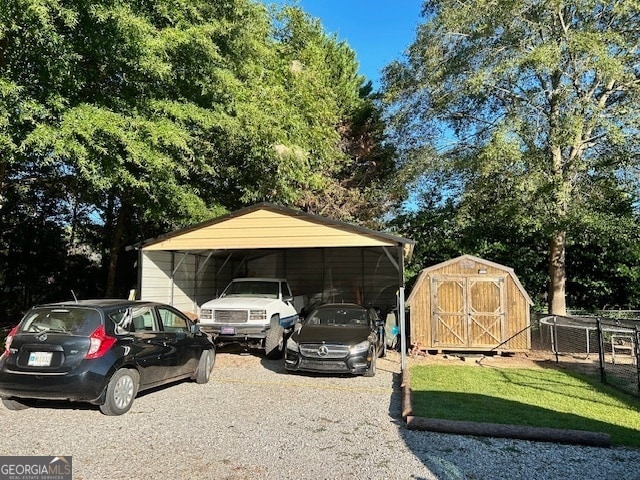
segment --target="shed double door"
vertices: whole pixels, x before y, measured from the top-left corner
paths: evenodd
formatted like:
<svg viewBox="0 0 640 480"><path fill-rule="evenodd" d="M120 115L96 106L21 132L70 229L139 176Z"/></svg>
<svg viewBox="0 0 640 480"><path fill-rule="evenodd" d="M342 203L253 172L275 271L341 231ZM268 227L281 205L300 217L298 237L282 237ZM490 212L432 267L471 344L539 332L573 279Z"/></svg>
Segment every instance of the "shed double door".
<svg viewBox="0 0 640 480"><path fill-rule="evenodd" d="M471 277L438 276L433 278L431 287L432 323L432 337L434 345L440 348L449 348L482 349L494 347L503 341L505 314L505 280L501 277L489 277L485 276Z"/></svg>

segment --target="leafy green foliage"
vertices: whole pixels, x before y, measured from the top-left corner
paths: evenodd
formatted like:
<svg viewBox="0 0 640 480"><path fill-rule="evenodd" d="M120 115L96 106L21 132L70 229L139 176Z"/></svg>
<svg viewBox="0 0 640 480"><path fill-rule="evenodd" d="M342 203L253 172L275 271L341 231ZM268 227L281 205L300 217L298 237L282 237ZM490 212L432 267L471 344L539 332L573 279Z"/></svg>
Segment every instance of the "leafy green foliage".
<svg viewBox="0 0 640 480"><path fill-rule="evenodd" d="M134 260L124 247L179 227L189 225L257 201L272 201L321 213L345 212L342 219L358 217L381 198L375 185L394 173L388 150L376 146L384 140L378 110L369 94L361 95L364 80L359 74L354 52L344 43L324 33L320 23L291 5L272 12L256 1L155 0L148 2L109 0L88 1L10 0L0 3L0 287L13 289L6 299L14 312L36 301L23 287L44 292L37 300L67 298L70 287L90 295L123 295L136 283ZM25 261L26 250L43 269L17 278L8 270ZM77 255L86 259L89 280L57 265L74 264ZM367 169L368 179L357 181L369 156L376 165L383 156L386 167ZM366 153L351 147L357 138L371 139ZM46 238L21 237L29 232L45 231ZM42 287L41 276L60 289Z"/></svg>
<svg viewBox="0 0 640 480"><path fill-rule="evenodd" d="M607 195L606 190L622 190L635 197L636 189L623 182L603 183L600 178L626 177L637 167L640 95L637 36L639 22L637 1L609 2L577 1L568 3L515 0L498 3L482 0L453 3L436 0L424 2L425 21L405 59L388 65L385 74L385 91L397 143L402 148L405 167L409 172L429 175L433 172L458 181L461 223L469 223L482 212L484 221L490 215L525 230L530 236L539 235L549 247L550 309L558 314L564 312L568 238L579 237L578 226L584 223L594 208L593 196ZM596 216L604 222L612 217Z"/></svg>

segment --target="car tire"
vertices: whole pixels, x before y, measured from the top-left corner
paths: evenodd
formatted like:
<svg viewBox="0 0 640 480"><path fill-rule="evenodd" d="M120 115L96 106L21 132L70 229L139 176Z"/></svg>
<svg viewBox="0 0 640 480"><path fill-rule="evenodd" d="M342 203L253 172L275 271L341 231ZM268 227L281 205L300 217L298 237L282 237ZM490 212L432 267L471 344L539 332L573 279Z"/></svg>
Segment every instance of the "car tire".
<svg viewBox="0 0 640 480"><path fill-rule="evenodd" d="M204 384L208 383L210 376L212 370L215 363L215 349L207 349L202 352L196 372L195 377L196 383L200 384Z"/></svg>
<svg viewBox="0 0 640 480"><path fill-rule="evenodd" d="M367 377L374 377L376 373L376 370L377 356L375 353L375 348L374 346L374 351L371 356L371 360L370 367L365 371L364 376Z"/></svg>
<svg viewBox="0 0 640 480"><path fill-rule="evenodd" d="M114 373L109 382L107 387L106 394L105 403L99 407L101 411L104 415L111 416L121 415L129 411L137 394L138 390L139 375L137 371L132 369L122 368Z"/></svg>
<svg viewBox="0 0 640 480"><path fill-rule="evenodd" d="M5 408L9 410L16 411L24 410L30 408L30 406L20 401L12 399L4 399L3 397L2 402Z"/></svg>
<svg viewBox="0 0 640 480"><path fill-rule="evenodd" d="M281 325L276 325L271 327L268 331L265 340L265 347L266 357L269 359L278 359L282 358L284 351L284 329Z"/></svg>

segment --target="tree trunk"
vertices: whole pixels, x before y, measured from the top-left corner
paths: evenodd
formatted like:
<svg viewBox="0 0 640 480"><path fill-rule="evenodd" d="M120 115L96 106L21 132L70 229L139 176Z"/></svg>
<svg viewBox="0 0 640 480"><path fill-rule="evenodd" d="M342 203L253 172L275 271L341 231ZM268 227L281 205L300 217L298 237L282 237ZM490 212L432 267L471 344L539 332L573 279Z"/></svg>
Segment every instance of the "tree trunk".
<svg viewBox="0 0 640 480"><path fill-rule="evenodd" d="M556 231L552 236L549 243L549 273L550 279L548 304L549 306L549 314L566 316L566 278L565 257L566 235L566 231Z"/></svg>
<svg viewBox="0 0 640 480"><path fill-rule="evenodd" d="M110 250L109 264L107 282L105 294L106 299L114 296L115 292L116 276L120 251L122 247L124 230L125 214L126 207L122 204L116 218L116 223L113 232L112 242Z"/></svg>

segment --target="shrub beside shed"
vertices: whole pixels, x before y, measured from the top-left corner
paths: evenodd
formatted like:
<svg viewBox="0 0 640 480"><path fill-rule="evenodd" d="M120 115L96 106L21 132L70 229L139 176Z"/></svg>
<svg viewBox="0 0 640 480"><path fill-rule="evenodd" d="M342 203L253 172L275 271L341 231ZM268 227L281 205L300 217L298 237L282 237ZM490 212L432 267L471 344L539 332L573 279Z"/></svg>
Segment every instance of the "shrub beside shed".
<svg viewBox="0 0 640 480"><path fill-rule="evenodd" d="M410 310L410 342L414 348L432 351L484 351L513 352L529 350L531 345L530 328L530 309L532 301L511 268L470 255L463 256L423 269L420 274L406 302Z"/></svg>

